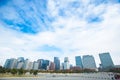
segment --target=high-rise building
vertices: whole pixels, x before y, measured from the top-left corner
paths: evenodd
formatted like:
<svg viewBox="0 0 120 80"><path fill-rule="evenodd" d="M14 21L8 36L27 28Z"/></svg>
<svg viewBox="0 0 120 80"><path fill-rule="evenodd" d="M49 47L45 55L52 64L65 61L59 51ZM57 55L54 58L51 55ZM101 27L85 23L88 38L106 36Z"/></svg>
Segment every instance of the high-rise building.
<svg viewBox="0 0 120 80"><path fill-rule="evenodd" d="M24 62L18 62L17 65L17 67L15 68L19 69L23 68Z"/></svg>
<svg viewBox="0 0 120 80"><path fill-rule="evenodd" d="M95 69L96 71L96 64L93 56L91 55L84 55L83 58L83 68L86 69Z"/></svg>
<svg viewBox="0 0 120 80"><path fill-rule="evenodd" d="M64 60L64 62L69 62L69 58L67 57L65 57Z"/></svg>
<svg viewBox="0 0 120 80"><path fill-rule="evenodd" d="M19 69L23 68L24 66L24 61L25 63L24 57L20 57L17 59L17 63L16 68Z"/></svg>
<svg viewBox="0 0 120 80"><path fill-rule="evenodd" d="M10 59L8 59L5 61L4 68L10 68Z"/></svg>
<svg viewBox="0 0 120 80"><path fill-rule="evenodd" d="M42 69L40 70L44 69L43 65L44 63L44 59L38 59L37 61L39 64L38 69Z"/></svg>
<svg viewBox="0 0 120 80"><path fill-rule="evenodd" d="M38 70L39 63L35 61L33 63L33 70Z"/></svg>
<svg viewBox="0 0 120 80"><path fill-rule="evenodd" d="M5 68L11 69L16 68L17 62L18 61L14 58L10 58L12 59L7 59L4 65Z"/></svg>
<svg viewBox="0 0 120 80"><path fill-rule="evenodd" d="M82 68L83 68L83 66L81 56L77 56L75 57L76 65L77 67Z"/></svg>
<svg viewBox="0 0 120 80"><path fill-rule="evenodd" d="M61 63L60 70L64 70L64 63Z"/></svg>
<svg viewBox="0 0 120 80"><path fill-rule="evenodd" d="M56 70L60 70L60 61L58 57L54 57L55 69Z"/></svg>
<svg viewBox="0 0 120 80"><path fill-rule="evenodd" d="M110 52L105 52L107 53L100 53L99 55L101 63L101 66L104 70L106 68L110 68L114 67L114 65L111 57L109 53Z"/></svg>
<svg viewBox="0 0 120 80"><path fill-rule="evenodd" d="M24 57L20 57L16 60L19 62L24 62Z"/></svg>
<svg viewBox="0 0 120 80"><path fill-rule="evenodd" d="M33 62L29 62L29 66L28 70L32 70L33 68Z"/></svg>
<svg viewBox="0 0 120 80"><path fill-rule="evenodd" d="M49 66L50 62L49 60L43 60L42 67L42 69L47 70L48 66Z"/></svg>
<svg viewBox="0 0 120 80"><path fill-rule="evenodd" d="M55 66L54 62L50 62L49 69L50 70L55 70Z"/></svg>
<svg viewBox="0 0 120 80"><path fill-rule="evenodd" d="M68 57L65 57L64 60L64 70L69 69L70 69L70 66Z"/></svg>
<svg viewBox="0 0 120 80"><path fill-rule="evenodd" d="M17 63L17 59L13 58L11 58L10 65L10 69L16 68Z"/></svg>
<svg viewBox="0 0 120 80"><path fill-rule="evenodd" d="M23 69L28 70L29 68L29 63L30 63L29 59L26 59L24 62Z"/></svg>

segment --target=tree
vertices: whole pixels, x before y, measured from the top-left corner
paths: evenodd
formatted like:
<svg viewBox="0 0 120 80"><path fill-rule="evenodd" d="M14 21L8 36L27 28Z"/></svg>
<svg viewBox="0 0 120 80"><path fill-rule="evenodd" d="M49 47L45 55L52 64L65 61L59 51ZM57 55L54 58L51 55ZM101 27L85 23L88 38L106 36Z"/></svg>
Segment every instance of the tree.
<svg viewBox="0 0 120 80"><path fill-rule="evenodd" d="M2 74L6 72L5 68L1 67L0 68L0 73L2 73Z"/></svg>
<svg viewBox="0 0 120 80"><path fill-rule="evenodd" d="M6 71L6 73L10 73L11 71L11 69L5 69Z"/></svg>
<svg viewBox="0 0 120 80"><path fill-rule="evenodd" d="M22 68L18 70L18 74L21 75L23 75L24 71Z"/></svg>
<svg viewBox="0 0 120 80"><path fill-rule="evenodd" d="M33 72L33 70L30 70L30 74L34 73Z"/></svg>
<svg viewBox="0 0 120 80"><path fill-rule="evenodd" d="M15 75L16 73L17 75L17 70L15 69L11 69L11 74Z"/></svg>
<svg viewBox="0 0 120 80"><path fill-rule="evenodd" d="M38 71L36 69L33 73L34 76L35 74L35 77L38 73Z"/></svg>

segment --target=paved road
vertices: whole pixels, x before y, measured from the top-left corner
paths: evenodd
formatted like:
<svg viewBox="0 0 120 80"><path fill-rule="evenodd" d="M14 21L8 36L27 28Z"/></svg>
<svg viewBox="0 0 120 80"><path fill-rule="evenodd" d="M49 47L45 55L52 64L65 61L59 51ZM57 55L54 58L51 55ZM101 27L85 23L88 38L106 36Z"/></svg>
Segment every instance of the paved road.
<svg viewBox="0 0 120 80"><path fill-rule="evenodd" d="M42 73L44 74L39 74L35 77L22 77L24 78L20 77L16 77L4 78L0 78L0 80L114 80L116 79L112 79L113 76L107 73L101 73L87 74L46 74Z"/></svg>

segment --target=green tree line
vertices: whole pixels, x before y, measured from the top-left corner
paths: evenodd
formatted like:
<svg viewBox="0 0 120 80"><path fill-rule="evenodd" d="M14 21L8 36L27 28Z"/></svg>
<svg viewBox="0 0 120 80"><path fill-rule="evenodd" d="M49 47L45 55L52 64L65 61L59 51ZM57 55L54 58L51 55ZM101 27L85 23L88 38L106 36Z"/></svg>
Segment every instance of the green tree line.
<svg viewBox="0 0 120 80"><path fill-rule="evenodd" d="M21 68L22 69L6 69L2 67L0 67L0 74L12 73L10 74L15 75L23 75L27 72L30 72L28 73L32 74L36 76L38 74L38 70L25 70Z"/></svg>

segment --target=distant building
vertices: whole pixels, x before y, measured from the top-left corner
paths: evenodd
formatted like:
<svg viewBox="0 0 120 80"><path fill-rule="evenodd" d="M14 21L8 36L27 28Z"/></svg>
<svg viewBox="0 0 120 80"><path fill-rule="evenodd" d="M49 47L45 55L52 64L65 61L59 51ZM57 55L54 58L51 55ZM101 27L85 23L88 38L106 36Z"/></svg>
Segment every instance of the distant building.
<svg viewBox="0 0 120 80"><path fill-rule="evenodd" d="M35 61L33 63L33 70L38 70L39 63Z"/></svg>
<svg viewBox="0 0 120 80"><path fill-rule="evenodd" d="M120 68L120 65L115 65L115 68Z"/></svg>
<svg viewBox="0 0 120 80"><path fill-rule="evenodd" d="M69 68L74 71L75 70L81 70L81 68L77 66L72 66L74 67Z"/></svg>
<svg viewBox="0 0 120 80"><path fill-rule="evenodd" d="M16 68L17 62L18 61L14 58L12 58L11 61L10 65L10 69Z"/></svg>
<svg viewBox="0 0 120 80"><path fill-rule="evenodd" d="M29 65L28 70L32 70L33 68L33 62L29 62Z"/></svg>
<svg viewBox="0 0 120 80"><path fill-rule="evenodd" d="M20 57L17 59L17 63L16 68L19 69L23 68L24 66L24 61L25 63L24 57Z"/></svg>
<svg viewBox="0 0 120 80"><path fill-rule="evenodd" d="M24 60L25 62L24 57L20 57L16 60L19 62L24 62Z"/></svg>
<svg viewBox="0 0 120 80"><path fill-rule="evenodd" d="M64 60L64 70L70 69L70 66L68 57L65 57Z"/></svg>
<svg viewBox="0 0 120 80"><path fill-rule="evenodd" d="M11 69L16 68L17 62L18 61L14 58L10 58L12 59L7 59L4 65L5 68Z"/></svg>
<svg viewBox="0 0 120 80"><path fill-rule="evenodd" d="M29 63L30 63L29 59L26 59L23 66L23 69L28 70L29 68Z"/></svg>
<svg viewBox="0 0 120 80"><path fill-rule="evenodd" d="M83 58L83 68L86 69L95 69L96 71L96 64L93 56L91 55L84 55Z"/></svg>
<svg viewBox="0 0 120 80"><path fill-rule="evenodd" d="M70 70L73 66L74 67L71 63L70 66Z"/></svg>
<svg viewBox="0 0 120 80"><path fill-rule="evenodd" d="M58 57L54 57L55 69L56 70L60 70L60 61Z"/></svg>
<svg viewBox="0 0 120 80"><path fill-rule="evenodd" d="M38 59L37 61L39 64L38 69L42 69L40 70L44 69L43 63L44 65L44 59Z"/></svg>
<svg viewBox="0 0 120 80"><path fill-rule="evenodd" d="M81 56L76 56L75 58L77 68L78 67L83 68L83 66Z"/></svg>
<svg viewBox="0 0 120 80"><path fill-rule="evenodd" d="M49 69L50 70L55 70L55 66L54 62L50 62Z"/></svg>
<svg viewBox="0 0 120 80"><path fill-rule="evenodd" d="M15 68L19 69L23 68L24 62L18 62L17 65L17 67Z"/></svg>
<svg viewBox="0 0 120 80"><path fill-rule="evenodd" d="M64 63L61 63L60 70L64 70Z"/></svg>
<svg viewBox="0 0 120 80"><path fill-rule="evenodd" d="M47 70L50 63L50 61L48 60L43 60L42 67L42 69Z"/></svg>
<svg viewBox="0 0 120 80"><path fill-rule="evenodd" d="M114 67L114 65L111 57L109 53L108 52L106 53L100 53L99 55L101 63L101 67L102 69L106 69Z"/></svg>
<svg viewBox="0 0 120 80"><path fill-rule="evenodd" d="M10 68L10 59L8 59L5 61L4 68Z"/></svg>

